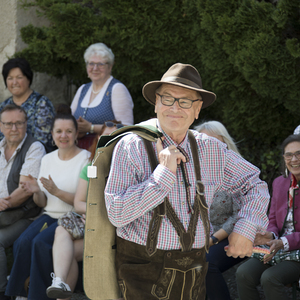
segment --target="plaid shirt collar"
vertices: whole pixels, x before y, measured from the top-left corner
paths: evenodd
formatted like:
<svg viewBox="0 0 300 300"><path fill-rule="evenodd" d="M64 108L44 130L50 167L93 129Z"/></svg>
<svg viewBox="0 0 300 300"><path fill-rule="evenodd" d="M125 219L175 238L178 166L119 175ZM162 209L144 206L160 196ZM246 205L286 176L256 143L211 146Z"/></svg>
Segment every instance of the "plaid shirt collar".
<svg viewBox="0 0 300 300"><path fill-rule="evenodd" d="M179 146L185 150L187 153L188 149L188 130L186 133L185 137L181 143L179 144L178 144L174 141L173 141L171 137L167 135L161 127L160 126L158 118L157 121L157 126L163 134L165 138L165 140L163 142L163 147L165 148L171 145L174 145Z"/></svg>

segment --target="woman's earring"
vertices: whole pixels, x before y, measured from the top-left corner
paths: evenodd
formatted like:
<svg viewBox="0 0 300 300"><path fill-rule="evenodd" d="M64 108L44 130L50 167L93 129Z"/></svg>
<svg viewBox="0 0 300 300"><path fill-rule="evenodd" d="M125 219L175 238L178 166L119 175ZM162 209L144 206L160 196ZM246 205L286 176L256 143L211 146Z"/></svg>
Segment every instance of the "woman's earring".
<svg viewBox="0 0 300 300"><path fill-rule="evenodd" d="M78 145L78 139L75 140L75 145Z"/></svg>
<svg viewBox="0 0 300 300"><path fill-rule="evenodd" d="M285 176L288 177L289 173L287 167L285 169Z"/></svg>
<svg viewBox="0 0 300 300"><path fill-rule="evenodd" d="M51 143L52 143L52 146L56 146L55 142L54 141L53 139Z"/></svg>

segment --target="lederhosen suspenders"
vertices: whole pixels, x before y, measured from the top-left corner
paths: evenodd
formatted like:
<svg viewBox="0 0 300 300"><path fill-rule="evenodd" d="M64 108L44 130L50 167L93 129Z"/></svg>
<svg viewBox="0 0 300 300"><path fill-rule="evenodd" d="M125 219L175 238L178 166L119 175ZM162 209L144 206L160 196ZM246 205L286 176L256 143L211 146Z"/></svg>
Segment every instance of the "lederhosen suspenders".
<svg viewBox="0 0 300 300"><path fill-rule="evenodd" d="M169 201L167 197L166 197L164 202L154 209L154 214L149 226L147 242L146 248L149 255L150 256L154 254L156 250L157 238L162 219L167 212L167 216L171 222L180 238L180 242L183 252L191 250L194 242L196 226L198 221L199 213L201 217L205 231L206 237L206 242L205 247L207 252L209 248L209 241L210 225L208 215L208 209L204 195L204 186L201 180L200 164L199 160L197 144L193 133L189 130L188 135L191 146L195 172L197 183L196 187L197 187L193 210L187 233L185 230ZM151 142L144 140L144 142L148 155L151 167L153 172L158 163Z"/></svg>
<svg viewBox="0 0 300 300"><path fill-rule="evenodd" d="M200 165L199 161L197 144L193 134L189 130L188 135L191 147L197 183L196 184L196 193L190 221L187 232L184 228L167 197L165 198L164 202L154 209L153 217L150 222L146 247L118 238L117 239L117 249L116 264L119 284L125 300L134 300L138 299L143 300L167 299L178 300L204 300L206 295L205 286L205 279L207 268L205 249L208 250L209 246L209 235L210 231L209 224L208 211L204 195L204 187L201 181ZM162 218L166 215L175 229L179 237L182 250L161 250L156 248L159 229L161 224ZM205 235L206 239L205 248L197 249L191 249L194 242L199 213L201 217L205 231ZM153 171L158 164L154 150L151 142L144 140L152 170Z"/></svg>

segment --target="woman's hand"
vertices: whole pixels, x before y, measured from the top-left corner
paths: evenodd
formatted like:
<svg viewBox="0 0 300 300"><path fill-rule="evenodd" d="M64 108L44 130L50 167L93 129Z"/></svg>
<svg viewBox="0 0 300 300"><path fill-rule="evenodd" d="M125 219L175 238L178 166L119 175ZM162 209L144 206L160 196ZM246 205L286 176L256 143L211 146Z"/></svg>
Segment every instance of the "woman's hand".
<svg viewBox="0 0 300 300"><path fill-rule="evenodd" d="M20 181L20 185L23 190L27 193L33 194L34 193L38 193L40 190L39 186L36 179L29 174L28 176L29 180L25 181Z"/></svg>
<svg viewBox="0 0 300 300"><path fill-rule="evenodd" d="M274 256L280 249L284 249L284 247L283 243L281 239L275 239L266 243L269 247L270 245L270 254L266 254L263 261L264 263L265 264L271 260Z"/></svg>
<svg viewBox="0 0 300 300"><path fill-rule="evenodd" d="M52 179L50 175L49 174L49 179L42 177L41 176L40 180L44 188L51 194L55 196L57 196L57 194L59 191L59 190Z"/></svg>
<svg viewBox="0 0 300 300"><path fill-rule="evenodd" d="M87 133L88 132L90 132L91 127L92 123L84 119L80 116L77 120L78 127L79 137L81 137Z"/></svg>
<svg viewBox="0 0 300 300"><path fill-rule="evenodd" d="M273 240L273 236L272 232L268 231L266 231L265 234L257 233L254 241L254 246L261 245L265 245L272 240Z"/></svg>

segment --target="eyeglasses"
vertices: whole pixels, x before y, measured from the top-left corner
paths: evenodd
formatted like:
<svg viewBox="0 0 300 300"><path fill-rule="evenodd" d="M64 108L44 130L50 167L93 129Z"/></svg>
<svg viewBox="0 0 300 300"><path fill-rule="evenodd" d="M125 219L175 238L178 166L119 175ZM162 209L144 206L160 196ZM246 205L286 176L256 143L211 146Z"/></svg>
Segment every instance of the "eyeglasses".
<svg viewBox="0 0 300 300"><path fill-rule="evenodd" d="M101 69L104 68L105 65L109 63L101 63L87 62L86 65L91 69L93 69L96 65L96 67Z"/></svg>
<svg viewBox="0 0 300 300"><path fill-rule="evenodd" d="M21 122L19 121L14 123L10 122L2 122L1 120L1 122L4 126L5 129L12 129L14 124L16 128L19 129L24 128L24 126L26 122L27 121Z"/></svg>
<svg viewBox="0 0 300 300"><path fill-rule="evenodd" d="M105 122L106 127L110 127L109 128L116 126L117 129L124 127L124 125L122 124L118 124L113 122L107 121L109 122Z"/></svg>
<svg viewBox="0 0 300 300"><path fill-rule="evenodd" d="M283 155L284 159L287 161L293 160L292 159L294 155L296 158L296 159L300 160L300 151L296 151L298 152L292 153L288 152L284 154Z"/></svg>
<svg viewBox="0 0 300 300"><path fill-rule="evenodd" d="M161 99L161 103L166 106L171 106L177 101L180 107L184 109L188 109L191 108L194 102L200 101L200 99L193 100L182 98L175 98L171 96L163 95L159 95L161 94L156 93Z"/></svg>

